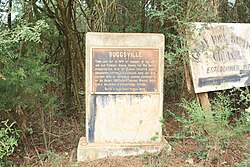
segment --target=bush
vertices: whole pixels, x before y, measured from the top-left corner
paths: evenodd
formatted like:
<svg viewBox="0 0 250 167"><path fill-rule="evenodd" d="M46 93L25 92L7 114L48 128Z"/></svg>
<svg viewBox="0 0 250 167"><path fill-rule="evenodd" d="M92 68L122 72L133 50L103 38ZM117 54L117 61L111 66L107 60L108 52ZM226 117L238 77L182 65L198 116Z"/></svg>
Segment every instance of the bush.
<svg viewBox="0 0 250 167"><path fill-rule="evenodd" d="M9 123L9 120L5 120L7 121L1 121L0 127L2 127L0 130L0 166L5 166L9 164L8 157L13 154L16 147L18 147L18 140L20 136L20 131L16 129L15 128L14 126L15 122Z"/></svg>
<svg viewBox="0 0 250 167"><path fill-rule="evenodd" d="M230 116L234 113L235 109L232 105L232 101L230 99L230 95L226 96L222 93L218 93L216 98L211 100L212 106L212 112L208 112L203 110L200 106L197 101L193 101L189 104L186 100L180 105L187 110L188 117L187 115L185 118L178 118L178 120L182 122L183 129L183 133L185 137L193 138L198 144L201 149L198 153L203 155L202 158L211 161L218 158L226 147L229 145L232 139L243 139L245 132L249 131L250 127L250 123L247 119L250 115L246 112L242 113L240 117L233 120Z"/></svg>
<svg viewBox="0 0 250 167"><path fill-rule="evenodd" d="M2 38L0 42L0 92L2 96L0 98L0 108L5 111L15 110L17 108L25 109L26 108L32 109L37 108L36 105L37 101L43 101L42 93L43 95L46 84L52 81L52 78L49 74L48 70L50 66L44 63L48 55L40 48L38 46L41 41L40 37L43 31L47 29L48 25L44 21L40 20L35 23L35 25L22 25L10 31L10 30L1 32L0 35Z"/></svg>

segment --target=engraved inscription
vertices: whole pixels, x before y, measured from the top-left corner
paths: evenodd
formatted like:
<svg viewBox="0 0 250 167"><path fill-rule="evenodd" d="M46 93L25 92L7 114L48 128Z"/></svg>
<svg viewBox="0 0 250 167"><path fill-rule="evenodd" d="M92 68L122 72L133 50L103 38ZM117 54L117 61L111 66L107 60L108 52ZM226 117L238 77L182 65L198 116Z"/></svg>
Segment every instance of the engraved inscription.
<svg viewBox="0 0 250 167"><path fill-rule="evenodd" d="M116 92L127 93L131 92L135 93L146 92L158 92L158 61L159 53L158 49L148 49L126 48L93 48L92 51L92 91L96 93L101 92L107 93L111 92Z"/></svg>

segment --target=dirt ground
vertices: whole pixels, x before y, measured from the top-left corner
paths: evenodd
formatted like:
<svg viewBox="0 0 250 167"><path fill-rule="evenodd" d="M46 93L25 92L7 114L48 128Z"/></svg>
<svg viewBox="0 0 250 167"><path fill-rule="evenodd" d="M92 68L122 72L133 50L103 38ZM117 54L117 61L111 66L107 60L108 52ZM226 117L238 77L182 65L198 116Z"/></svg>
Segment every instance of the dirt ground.
<svg viewBox="0 0 250 167"><path fill-rule="evenodd" d="M158 154L147 154L139 156L133 157L122 157L106 158L79 164L79 166L84 167L86 166L91 167L121 167L119 166L126 167L204 167L232 167L237 165L237 162L240 167L245 167L250 166L249 162L243 163L247 157L247 153L249 157L249 149L250 149L249 145L242 145L239 143L235 143L231 145L227 148L219 155L215 155L213 159L209 160L204 157L200 154L198 154L198 146L196 142L190 139L182 142L174 141L170 142L173 150L169 153L164 152L164 150ZM250 139L250 135L248 135L248 140Z"/></svg>
<svg viewBox="0 0 250 167"><path fill-rule="evenodd" d="M163 149L159 154L146 154L137 156L104 158L98 160L81 163L77 163L76 158L76 150L79 138L83 136L83 125L80 125L78 120L74 118L70 118L54 117L50 138L47 143L50 149L45 148L43 136L40 129L35 128L40 126L33 124L33 134L27 134L21 138L21 142L14 155L10 157L10 160L14 162L15 165L19 166L23 165L24 167L28 166L63 167L73 166L82 167L154 167L228 167L250 167L250 147L249 143L250 139L250 133L246 134L244 142L242 141L232 140L221 150L207 152L199 148L201 148L195 140L187 138L183 139L171 138L174 133L178 132L180 128L179 124L172 119L166 120L164 128L164 133L165 139L171 147L171 152L168 152ZM208 159L208 155L213 158Z"/></svg>

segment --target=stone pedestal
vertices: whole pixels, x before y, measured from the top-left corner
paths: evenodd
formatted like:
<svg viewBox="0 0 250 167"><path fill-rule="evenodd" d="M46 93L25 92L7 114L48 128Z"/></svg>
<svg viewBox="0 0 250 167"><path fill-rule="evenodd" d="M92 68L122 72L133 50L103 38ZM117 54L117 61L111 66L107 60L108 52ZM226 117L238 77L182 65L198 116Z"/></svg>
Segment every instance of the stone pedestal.
<svg viewBox="0 0 250 167"><path fill-rule="evenodd" d="M77 160L80 162L95 160L97 159L104 158L119 156L132 156L141 155L147 153L158 153L165 147L167 147L167 151L169 152L171 151L171 147L166 143L162 143L150 144L149 143L143 144L144 143L136 144L114 144L116 143L110 144L99 144L91 143L93 144L88 144L85 137L82 137L79 142L78 148L77 151Z"/></svg>

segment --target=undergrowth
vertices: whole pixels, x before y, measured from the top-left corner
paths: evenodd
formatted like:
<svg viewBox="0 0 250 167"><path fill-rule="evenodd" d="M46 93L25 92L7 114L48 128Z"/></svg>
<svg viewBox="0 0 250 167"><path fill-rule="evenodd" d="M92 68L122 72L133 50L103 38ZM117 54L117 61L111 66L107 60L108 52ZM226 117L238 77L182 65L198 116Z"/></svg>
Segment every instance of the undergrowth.
<svg viewBox="0 0 250 167"><path fill-rule="evenodd" d="M199 104L196 100L189 102L184 99L180 106L185 109L185 113L181 116L174 114L176 113L171 112L168 114L173 116L177 122L179 122L181 126L180 130L171 136L165 136L169 139L174 139L184 142L188 140L193 140L197 145L197 150L187 153L187 158L193 157L197 157L197 161L201 161L207 165L215 165L219 166L224 163L221 157L225 154L230 147L240 142L243 143L242 149L240 154L246 158L241 162L235 162L234 165L239 166L249 163L249 151L248 147L249 142L246 138L246 136L249 132L250 128L250 121L249 117L250 115L249 98L248 89L235 89L228 93L223 92L221 93L217 93L214 98L210 99L211 105L211 112L205 111ZM238 94L238 100L235 99Z"/></svg>
<svg viewBox="0 0 250 167"><path fill-rule="evenodd" d="M5 120L7 121L1 121L0 124L1 129L0 130L0 167L6 166L8 165L12 165L12 161L9 161L8 159L11 154L13 154L13 153L18 146L18 140L20 136L20 131L18 130L14 127L15 123L15 122L10 123L9 120Z"/></svg>

